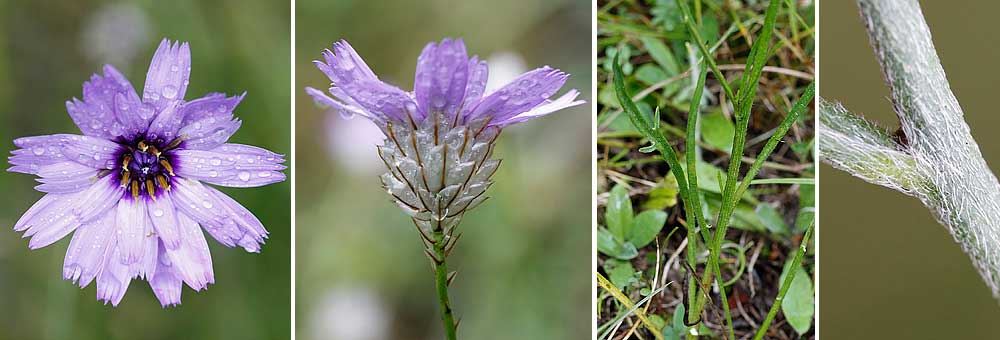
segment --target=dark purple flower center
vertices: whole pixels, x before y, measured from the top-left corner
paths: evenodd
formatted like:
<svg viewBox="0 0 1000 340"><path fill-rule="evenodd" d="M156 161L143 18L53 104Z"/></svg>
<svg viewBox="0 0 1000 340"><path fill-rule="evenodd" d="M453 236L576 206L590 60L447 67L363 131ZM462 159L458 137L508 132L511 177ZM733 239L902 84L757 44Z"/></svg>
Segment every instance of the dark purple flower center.
<svg viewBox="0 0 1000 340"><path fill-rule="evenodd" d="M179 138L166 145L160 143L150 142L140 137L136 141L118 142L125 147L118 158L120 168L117 169L120 177L120 187L135 199L141 196L155 199L159 195L169 191L174 173L171 151L178 147L182 140Z"/></svg>

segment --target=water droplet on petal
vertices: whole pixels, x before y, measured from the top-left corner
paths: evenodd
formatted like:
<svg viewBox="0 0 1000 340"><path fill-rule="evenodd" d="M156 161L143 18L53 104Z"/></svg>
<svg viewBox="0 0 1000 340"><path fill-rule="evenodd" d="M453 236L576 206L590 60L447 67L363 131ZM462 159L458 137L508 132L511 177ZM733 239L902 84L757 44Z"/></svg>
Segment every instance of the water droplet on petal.
<svg viewBox="0 0 1000 340"><path fill-rule="evenodd" d="M171 85L168 85L163 87L162 92L163 97L167 99L173 99L177 96L178 92L177 88Z"/></svg>
<svg viewBox="0 0 1000 340"><path fill-rule="evenodd" d="M238 175L239 178L243 181L249 181L250 177L250 173L246 171L241 171Z"/></svg>
<svg viewBox="0 0 1000 340"><path fill-rule="evenodd" d="M162 217L164 215L164 211L161 209L156 209L153 213L154 216L157 217Z"/></svg>
<svg viewBox="0 0 1000 340"><path fill-rule="evenodd" d="M210 201L206 200L202 202L202 206L207 209L211 209L213 206L213 205Z"/></svg>

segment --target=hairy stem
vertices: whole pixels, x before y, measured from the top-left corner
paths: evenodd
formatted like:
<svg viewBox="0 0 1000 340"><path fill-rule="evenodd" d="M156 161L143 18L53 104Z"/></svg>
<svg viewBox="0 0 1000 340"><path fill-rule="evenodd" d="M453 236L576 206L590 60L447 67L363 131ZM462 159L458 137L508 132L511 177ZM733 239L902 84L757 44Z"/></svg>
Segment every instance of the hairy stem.
<svg viewBox="0 0 1000 340"><path fill-rule="evenodd" d="M439 230L434 232L434 238L436 242L434 245L434 254L437 259L432 259L434 263L435 267L436 291L439 299L441 311L441 317L447 340L456 340L457 326L450 303L448 290L449 284L449 275L446 260L447 255L446 248L446 243L444 232Z"/></svg>
<svg viewBox="0 0 1000 340"><path fill-rule="evenodd" d="M822 114L833 113L839 121L822 120L819 126L821 154L825 161L860 178L916 196L930 209L940 223L946 227L968 255L996 298L1000 292L1000 205L1000 184L987 165L963 117L963 112L950 88L932 41L929 27L916 0L858 0L861 15L885 79L890 88L895 111L899 119L901 132L905 139L894 145L885 143L886 135L877 129L847 128L852 124L859 128L864 125L859 117L851 119L846 110L837 106L827 106Z"/></svg>

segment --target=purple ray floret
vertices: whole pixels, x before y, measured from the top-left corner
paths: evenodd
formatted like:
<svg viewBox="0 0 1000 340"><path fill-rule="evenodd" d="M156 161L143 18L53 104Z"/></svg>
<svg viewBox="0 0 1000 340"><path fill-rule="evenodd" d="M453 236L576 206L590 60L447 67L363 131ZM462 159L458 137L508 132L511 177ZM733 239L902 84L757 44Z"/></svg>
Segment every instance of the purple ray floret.
<svg viewBox="0 0 1000 340"><path fill-rule="evenodd" d="M347 117L360 115L382 126L387 122L417 124L438 113L455 120L458 125L484 118L490 126L503 127L545 115L584 102L575 100L580 93L574 89L555 99L550 99L566 82L569 74L546 66L528 72L492 93L484 94L488 73L487 64L476 57L469 58L462 40L443 39L440 43L429 43L417 59L414 91L409 93L379 80L354 49L344 40L335 43L332 50L323 51L324 60L313 62L332 82L328 93L309 87L305 90L320 105L332 108Z"/></svg>
<svg viewBox="0 0 1000 340"><path fill-rule="evenodd" d="M227 195L203 183L232 187L255 187L284 181L284 156L261 148L226 142L241 127L233 112L245 94L228 98L225 94L211 94L189 101L184 100L191 69L189 45L164 39L153 56L141 97L126 78L112 66L105 65L103 75L94 74L83 86L83 98L66 101L67 110L83 135L61 134L18 138L13 143L18 147L9 158L11 172L38 175L36 189L46 194L25 212L13 229L30 238L29 247L38 250L73 233L64 261L63 276L83 288L96 280L98 298L117 307L133 279L146 279L163 307L180 304L182 283L198 292L214 282L211 255L202 229L222 244L230 247L239 246L250 252L258 252L268 233L260 221L249 211Z"/></svg>

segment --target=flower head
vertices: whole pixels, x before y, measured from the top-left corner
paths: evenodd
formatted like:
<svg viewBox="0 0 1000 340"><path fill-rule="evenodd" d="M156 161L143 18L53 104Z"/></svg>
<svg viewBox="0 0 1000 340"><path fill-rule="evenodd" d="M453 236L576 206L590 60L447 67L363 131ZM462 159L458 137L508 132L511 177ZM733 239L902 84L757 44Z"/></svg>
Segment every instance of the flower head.
<svg viewBox="0 0 1000 340"><path fill-rule="evenodd" d="M66 103L68 112L83 134L61 134L19 138L13 142L19 149L12 151L9 171L38 175L36 190L47 193L19 219L14 228L30 238L29 247L35 249L47 246L73 233L64 261L63 276L83 288L96 279L98 300L118 306L133 278L146 279L163 306L180 304L182 282L197 291L215 282L210 253L202 228L218 241L230 247L239 246L250 252L258 252L268 233L255 216L231 197L201 182L230 187L253 187L284 181L283 156L255 146L227 143L228 139L242 124L232 113L245 94L231 98L217 92L188 102L183 99L189 82L191 60L189 46L164 39L153 56L141 97L126 78L109 64L105 66L103 75L94 75L83 86L83 100L73 99Z"/></svg>
<svg viewBox="0 0 1000 340"><path fill-rule="evenodd" d="M503 127L542 116L584 102L575 100L580 93L574 89L554 100L548 99L558 92L569 76L565 73L546 66L527 72L494 92L484 94L488 73L487 64L476 57L469 58L462 40L443 39L440 43L428 43L417 60L414 89L411 94L381 81L346 41L335 42L332 50L323 51L324 61L314 61L315 65L332 81L329 95L313 88L305 88L318 104L334 109L347 118L358 114L372 121L381 128L387 138L377 149L388 170L381 178L385 188L399 206L413 217L433 259L440 260L430 250L435 243L446 242L449 249L457 238L451 234L465 212L486 199L485 191L491 184L490 178L501 162L491 157L495 140Z"/></svg>

